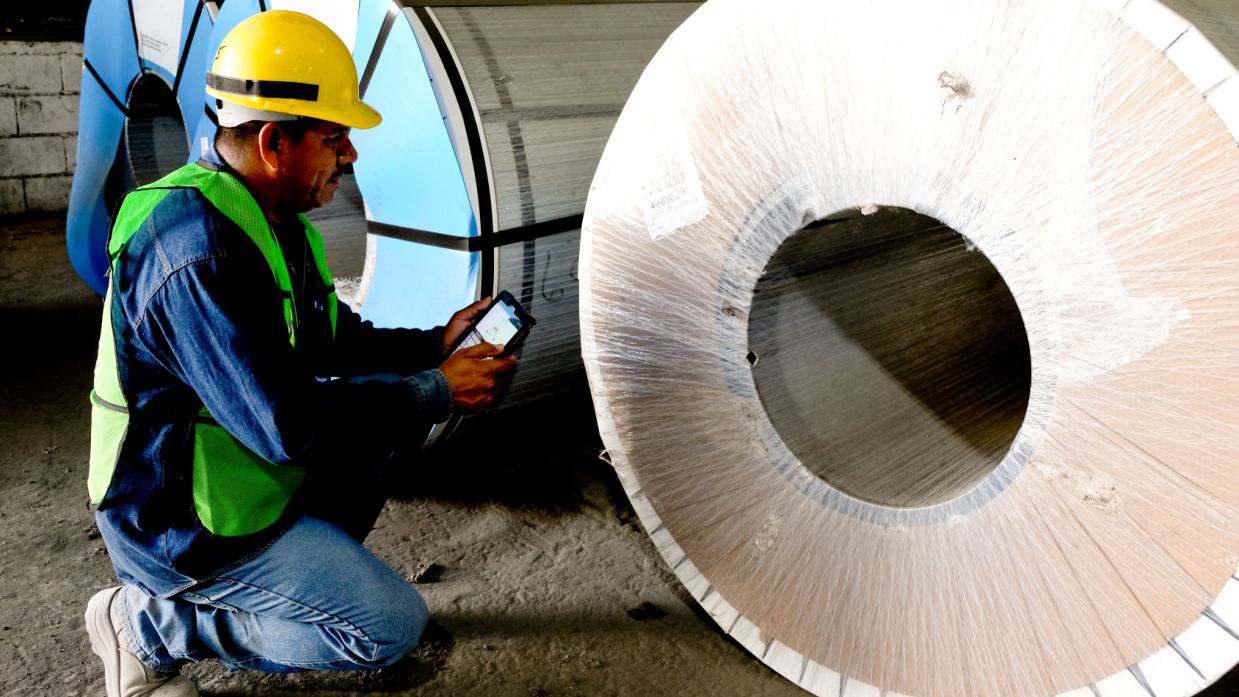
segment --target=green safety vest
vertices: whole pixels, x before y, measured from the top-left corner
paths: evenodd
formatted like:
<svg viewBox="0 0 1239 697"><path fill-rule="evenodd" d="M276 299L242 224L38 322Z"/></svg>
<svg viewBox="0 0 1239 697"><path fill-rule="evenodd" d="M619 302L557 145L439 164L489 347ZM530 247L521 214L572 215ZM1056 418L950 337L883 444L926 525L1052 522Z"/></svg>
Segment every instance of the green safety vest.
<svg viewBox="0 0 1239 697"><path fill-rule="evenodd" d="M90 399L92 408L91 444L88 489L91 505L97 505L104 500L112 481L129 422L128 404L120 383L111 315L112 301L119 271L117 260L123 248L170 190L193 188L244 231L260 250L283 297L283 309L290 342L294 344L298 321L289 273L279 243L254 198L233 175L190 164L154 183L127 194L113 222L108 241L111 280L105 299L99 349ZM302 467L275 465L256 454L215 422L204 406L194 423L193 500L199 520L211 532L225 537L257 533L277 520L306 475ZM336 328L337 308L333 282L324 258L322 238L305 217L300 215L314 260L328 294L328 307L333 337Z"/></svg>

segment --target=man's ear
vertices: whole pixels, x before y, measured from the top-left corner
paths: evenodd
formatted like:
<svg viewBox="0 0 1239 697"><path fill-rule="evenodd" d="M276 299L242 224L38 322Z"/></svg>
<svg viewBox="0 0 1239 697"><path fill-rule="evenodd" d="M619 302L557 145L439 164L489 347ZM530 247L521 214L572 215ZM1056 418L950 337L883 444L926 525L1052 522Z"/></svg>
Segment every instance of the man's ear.
<svg viewBox="0 0 1239 697"><path fill-rule="evenodd" d="M287 136L276 122L267 122L260 130L255 140L255 145L259 157L268 171L278 171L283 167L280 158L286 147L284 140Z"/></svg>

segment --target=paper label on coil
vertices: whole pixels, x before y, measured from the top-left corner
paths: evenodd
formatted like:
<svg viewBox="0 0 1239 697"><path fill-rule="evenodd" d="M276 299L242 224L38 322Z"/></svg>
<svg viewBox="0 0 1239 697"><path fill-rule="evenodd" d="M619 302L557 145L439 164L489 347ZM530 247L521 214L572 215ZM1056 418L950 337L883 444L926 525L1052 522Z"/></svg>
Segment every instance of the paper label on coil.
<svg viewBox="0 0 1239 697"><path fill-rule="evenodd" d="M647 227L652 239L656 242L685 226L698 222L706 217L708 209L701 182L694 164L687 138L682 132L677 132L674 136L661 143L658 156L654 158L655 169L649 183L643 186L642 209Z"/></svg>
<svg viewBox="0 0 1239 697"><path fill-rule="evenodd" d="M179 50L184 8L183 4L170 2L166 0L134 0L132 5L134 24L137 33L139 49L141 58L162 68L172 75L176 74L180 54Z"/></svg>

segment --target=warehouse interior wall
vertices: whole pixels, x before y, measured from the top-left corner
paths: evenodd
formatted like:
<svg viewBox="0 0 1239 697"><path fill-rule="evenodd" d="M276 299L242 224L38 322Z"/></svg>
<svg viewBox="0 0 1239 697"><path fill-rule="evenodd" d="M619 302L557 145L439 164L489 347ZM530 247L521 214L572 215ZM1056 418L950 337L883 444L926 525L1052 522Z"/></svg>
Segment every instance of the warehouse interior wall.
<svg viewBox="0 0 1239 697"><path fill-rule="evenodd" d="M78 110L82 71L82 41L7 41L0 41L0 215L67 210L77 150Z"/></svg>

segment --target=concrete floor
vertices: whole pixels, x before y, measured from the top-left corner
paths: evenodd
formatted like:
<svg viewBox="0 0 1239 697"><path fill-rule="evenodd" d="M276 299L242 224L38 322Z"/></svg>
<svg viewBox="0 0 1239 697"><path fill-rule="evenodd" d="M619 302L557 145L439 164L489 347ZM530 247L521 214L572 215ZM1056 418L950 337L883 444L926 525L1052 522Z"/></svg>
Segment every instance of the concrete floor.
<svg viewBox="0 0 1239 697"><path fill-rule="evenodd" d="M415 584L428 600L433 620L419 649L394 667L373 673L270 675L224 669L214 661L187 668L205 694L228 695L583 695L639 697L650 695L807 695L759 663L709 623L663 563L633 513L611 469L596 458L601 447L586 392L480 419L409 474L384 512L366 546L408 577L430 563L440 568L436 581ZM0 402L0 695L102 696L102 671L88 644L81 617L89 596L117 582L85 503L89 415L86 401L97 343L101 303L70 268L65 250L63 216L0 220L0 356L5 360ZM1204 694L1213 697L1239 697L1239 673L1233 672ZM514 458L496 460L486 443L520 441L528 446ZM627 613L644 602L658 609L639 621Z"/></svg>

